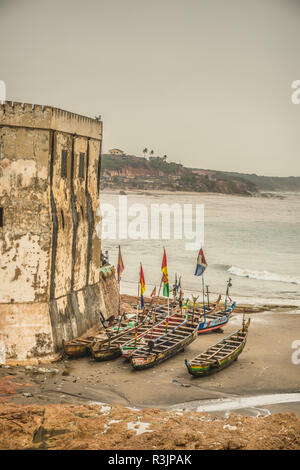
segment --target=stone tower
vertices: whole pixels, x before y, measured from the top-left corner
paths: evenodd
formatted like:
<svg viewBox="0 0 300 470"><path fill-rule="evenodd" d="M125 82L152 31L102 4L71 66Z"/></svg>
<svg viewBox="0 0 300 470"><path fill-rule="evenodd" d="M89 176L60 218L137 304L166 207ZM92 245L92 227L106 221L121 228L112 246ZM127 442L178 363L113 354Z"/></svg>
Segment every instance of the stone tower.
<svg viewBox="0 0 300 470"><path fill-rule="evenodd" d="M62 340L69 340L81 334L99 321L99 310L106 317L118 311L118 292L114 274L104 279L100 274L101 241L96 234L96 227L100 220L98 215L102 132L102 122L55 108L44 106L7 102L0 105L0 341L4 342L7 361L27 361L33 358L55 355L61 348Z"/></svg>

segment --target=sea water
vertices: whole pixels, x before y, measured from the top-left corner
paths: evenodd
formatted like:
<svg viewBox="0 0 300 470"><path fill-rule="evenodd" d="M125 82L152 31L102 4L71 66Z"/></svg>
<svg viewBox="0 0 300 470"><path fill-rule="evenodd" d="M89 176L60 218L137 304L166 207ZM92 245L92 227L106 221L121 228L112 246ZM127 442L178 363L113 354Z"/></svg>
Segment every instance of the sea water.
<svg viewBox="0 0 300 470"><path fill-rule="evenodd" d="M277 193L272 197L247 197L234 195L172 193L162 194L158 193L147 194L128 193L128 205L139 202L149 209L151 204L204 204L204 252L208 266L205 272L205 286L209 285L210 299L214 300L219 293L225 295L227 278L232 277L231 298L246 303L269 303L298 305L300 301L300 193L282 193L279 198ZM142 261L146 284L146 295L150 295L154 286L159 288L161 277L161 265L164 245L167 253L168 269L171 290L175 275L182 276L183 290L185 297L193 295L201 297L202 279L194 275L198 250L189 251L185 250L186 240L174 240L171 236L171 240L131 240L103 240L102 251L108 250L111 264L117 265L118 247L120 243L125 267L121 281L121 293L137 294L140 264ZM118 193L101 193L101 204L109 203L114 205L118 215Z"/></svg>

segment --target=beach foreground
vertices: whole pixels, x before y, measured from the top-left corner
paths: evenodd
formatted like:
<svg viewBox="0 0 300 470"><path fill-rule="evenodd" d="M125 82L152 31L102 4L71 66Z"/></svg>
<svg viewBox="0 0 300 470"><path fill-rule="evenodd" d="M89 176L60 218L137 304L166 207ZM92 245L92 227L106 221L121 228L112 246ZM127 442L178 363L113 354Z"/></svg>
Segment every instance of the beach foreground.
<svg viewBox="0 0 300 470"><path fill-rule="evenodd" d="M137 450L144 449L158 450L163 449L191 450L198 449L232 450L237 449L300 449L300 419L290 412L271 416L255 418L233 415L228 418L220 418L201 413L166 412L155 408L136 410L119 406L99 405L52 405L40 406L0 405L0 449L52 449L75 450L133 449Z"/></svg>
<svg viewBox="0 0 300 470"><path fill-rule="evenodd" d="M0 448L32 448L151 449L262 448L300 448L300 365L292 362L292 355L296 351L291 347L294 341L300 339L299 312L294 309L280 308L272 311L250 313L251 323L247 344L239 359L227 369L209 377L195 378L188 374L184 362L239 328L242 322L242 314L236 312L222 332L200 336L183 352L154 368L137 372L132 370L130 364L121 358L106 362L96 363L89 356L77 359L62 360L56 363L31 366L0 366ZM148 431L141 434L135 434L137 429Z"/></svg>

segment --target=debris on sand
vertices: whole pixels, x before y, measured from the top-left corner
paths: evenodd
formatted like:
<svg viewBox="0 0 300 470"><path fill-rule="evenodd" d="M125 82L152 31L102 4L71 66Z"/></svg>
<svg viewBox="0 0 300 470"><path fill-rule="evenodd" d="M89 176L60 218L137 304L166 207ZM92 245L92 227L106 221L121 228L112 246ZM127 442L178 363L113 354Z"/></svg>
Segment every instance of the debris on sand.
<svg viewBox="0 0 300 470"><path fill-rule="evenodd" d="M181 414L175 411L165 411L154 408L134 409L115 405L111 406L99 403L91 405L67 405L61 404L40 406L34 405L22 405L0 404L0 449L92 449L164 449L168 450L219 449L295 449L300 449L300 419L292 413L285 413L256 418L230 414L226 419L197 412L188 412Z"/></svg>

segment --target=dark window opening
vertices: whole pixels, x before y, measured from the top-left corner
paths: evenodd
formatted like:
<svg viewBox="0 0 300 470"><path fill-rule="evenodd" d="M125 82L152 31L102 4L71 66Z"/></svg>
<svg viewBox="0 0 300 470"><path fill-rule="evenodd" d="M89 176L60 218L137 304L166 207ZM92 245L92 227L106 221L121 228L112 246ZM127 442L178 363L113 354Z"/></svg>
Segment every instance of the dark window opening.
<svg viewBox="0 0 300 470"><path fill-rule="evenodd" d="M63 230L65 225L64 222L64 215L62 209L61 211L61 216L62 228Z"/></svg>
<svg viewBox="0 0 300 470"><path fill-rule="evenodd" d="M79 178L84 178L84 163L85 155L84 153L80 153L79 168Z"/></svg>
<svg viewBox="0 0 300 470"><path fill-rule="evenodd" d="M62 150L61 159L61 176L62 178L66 178L67 176L67 150Z"/></svg>
<svg viewBox="0 0 300 470"><path fill-rule="evenodd" d="M4 208L0 207L0 227L3 227L4 222L3 217L3 209Z"/></svg>

